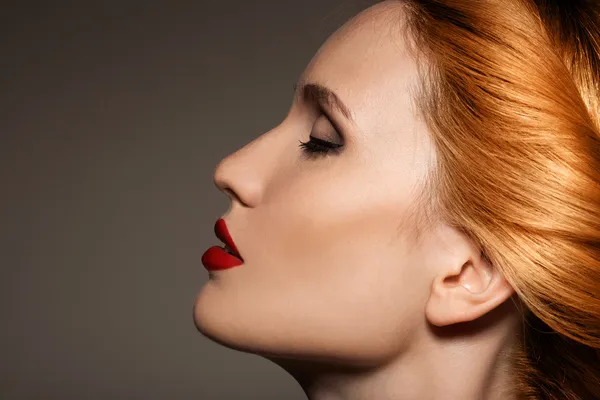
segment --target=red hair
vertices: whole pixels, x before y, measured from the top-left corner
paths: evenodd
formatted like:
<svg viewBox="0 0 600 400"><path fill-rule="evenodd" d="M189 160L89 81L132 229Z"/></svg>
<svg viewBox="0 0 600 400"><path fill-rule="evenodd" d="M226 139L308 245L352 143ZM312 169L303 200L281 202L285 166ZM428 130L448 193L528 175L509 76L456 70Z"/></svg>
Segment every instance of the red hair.
<svg viewBox="0 0 600 400"><path fill-rule="evenodd" d="M428 125L436 151L431 173L420 198L430 222L433 216L463 230L480 245L485 255L512 285L523 308L522 339L513 362L516 378L515 387L520 399L600 399L600 5L592 1L512 0L401 0L407 19L405 35L422 72L414 93L415 105Z"/></svg>

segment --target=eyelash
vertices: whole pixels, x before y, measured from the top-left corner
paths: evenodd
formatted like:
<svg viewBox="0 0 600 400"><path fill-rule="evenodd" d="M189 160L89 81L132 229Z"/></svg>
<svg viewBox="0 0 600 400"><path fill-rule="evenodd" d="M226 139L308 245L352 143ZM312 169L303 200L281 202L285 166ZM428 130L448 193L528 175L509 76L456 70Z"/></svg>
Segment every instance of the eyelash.
<svg viewBox="0 0 600 400"><path fill-rule="evenodd" d="M300 142L299 148L301 146L304 155L310 158L313 156L324 155L324 156L331 152L335 154L339 153L339 148L344 145L329 142L310 136L310 140L306 142Z"/></svg>

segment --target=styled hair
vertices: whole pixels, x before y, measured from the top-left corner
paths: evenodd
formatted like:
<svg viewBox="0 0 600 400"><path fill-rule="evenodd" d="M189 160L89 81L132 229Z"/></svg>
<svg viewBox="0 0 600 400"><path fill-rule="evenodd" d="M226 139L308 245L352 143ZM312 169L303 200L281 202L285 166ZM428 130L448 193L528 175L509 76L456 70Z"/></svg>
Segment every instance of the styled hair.
<svg viewBox="0 0 600 400"><path fill-rule="evenodd" d="M435 159L420 199L431 223L434 217L462 230L480 246L483 254L504 276L514 289L522 309L521 338L512 363L516 381L514 388L519 399L600 399L600 5L597 1L569 0L397 0L404 5L406 39L420 69L419 81L413 94L416 108L428 126L435 149Z"/></svg>

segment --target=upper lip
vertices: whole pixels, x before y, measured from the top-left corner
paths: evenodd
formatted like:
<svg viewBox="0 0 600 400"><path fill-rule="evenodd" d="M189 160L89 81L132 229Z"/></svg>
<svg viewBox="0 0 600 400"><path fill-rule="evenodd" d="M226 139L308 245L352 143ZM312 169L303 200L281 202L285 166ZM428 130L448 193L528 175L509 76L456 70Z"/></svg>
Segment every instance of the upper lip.
<svg viewBox="0 0 600 400"><path fill-rule="evenodd" d="M225 220L223 218L219 218L216 222L214 227L214 231L219 240L221 240L224 244L228 246L233 253L239 258L242 259L240 254L227 228Z"/></svg>

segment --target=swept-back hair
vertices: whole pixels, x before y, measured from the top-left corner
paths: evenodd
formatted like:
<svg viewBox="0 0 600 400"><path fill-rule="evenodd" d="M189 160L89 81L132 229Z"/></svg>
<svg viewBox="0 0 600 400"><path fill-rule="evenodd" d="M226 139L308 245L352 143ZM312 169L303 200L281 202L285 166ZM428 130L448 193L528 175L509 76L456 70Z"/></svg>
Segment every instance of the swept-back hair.
<svg viewBox="0 0 600 400"><path fill-rule="evenodd" d="M483 253L511 284L523 305L522 336L513 364L516 377L515 387L520 399L600 399L600 6L597 1L519 0L400 0L407 16L405 37L421 69L419 82L414 93L416 108L428 125L435 149L435 162L420 198L431 223L433 216L461 229L480 245Z"/></svg>

